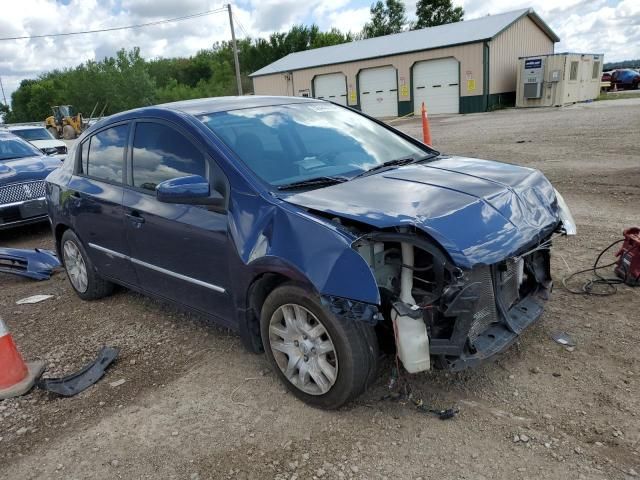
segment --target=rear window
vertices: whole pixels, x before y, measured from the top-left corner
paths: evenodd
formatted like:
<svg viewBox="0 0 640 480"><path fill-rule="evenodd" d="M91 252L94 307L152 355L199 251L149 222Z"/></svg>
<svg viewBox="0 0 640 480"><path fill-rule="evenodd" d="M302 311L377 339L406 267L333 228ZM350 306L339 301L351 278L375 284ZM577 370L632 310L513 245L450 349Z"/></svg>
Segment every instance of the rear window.
<svg viewBox="0 0 640 480"><path fill-rule="evenodd" d="M32 129L22 129L12 130L12 133L24 139L29 141L38 140L52 140L53 138L49 132L44 128L34 128Z"/></svg>
<svg viewBox="0 0 640 480"><path fill-rule="evenodd" d="M120 125L103 130L93 136L82 145L82 173L95 178L108 181L121 183L123 178L124 164L124 155L129 125Z"/></svg>

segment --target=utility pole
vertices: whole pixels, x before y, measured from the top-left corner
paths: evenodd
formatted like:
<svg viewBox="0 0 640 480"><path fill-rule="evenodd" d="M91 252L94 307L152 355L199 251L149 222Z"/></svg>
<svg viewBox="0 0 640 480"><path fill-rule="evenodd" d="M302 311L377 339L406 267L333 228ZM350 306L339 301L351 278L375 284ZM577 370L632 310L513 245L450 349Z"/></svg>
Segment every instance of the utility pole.
<svg viewBox="0 0 640 480"><path fill-rule="evenodd" d="M4 105L8 105L7 103L5 94L3 86L1 76L0 79L0 89L2 92L3 99L4 101Z"/></svg>
<svg viewBox="0 0 640 480"><path fill-rule="evenodd" d="M231 4L227 4L227 6L229 17L231 33L232 41L233 55L234 53L235 69L238 95L243 95L242 87L241 82L240 70L236 40L232 13Z"/></svg>

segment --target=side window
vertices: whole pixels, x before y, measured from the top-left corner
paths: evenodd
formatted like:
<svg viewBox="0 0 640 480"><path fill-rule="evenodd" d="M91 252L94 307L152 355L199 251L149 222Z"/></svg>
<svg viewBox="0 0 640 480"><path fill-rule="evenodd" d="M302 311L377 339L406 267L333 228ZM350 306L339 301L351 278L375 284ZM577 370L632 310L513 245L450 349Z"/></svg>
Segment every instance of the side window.
<svg viewBox="0 0 640 480"><path fill-rule="evenodd" d="M594 79L598 78L598 74L600 69L600 62L594 62L593 64L592 79Z"/></svg>
<svg viewBox="0 0 640 480"><path fill-rule="evenodd" d="M102 131L91 137L88 147L88 154L85 158L85 147L86 141L83 147L82 157L83 171L85 174L96 178L114 182L122 182L124 163L124 154L129 126L127 125L120 125Z"/></svg>
<svg viewBox="0 0 640 480"><path fill-rule="evenodd" d="M132 158L133 186L154 191L157 184L170 179L192 175L206 176L206 164L204 156L195 146L180 133L170 127L163 124L147 122L136 123L133 147Z"/></svg>
<svg viewBox="0 0 640 480"><path fill-rule="evenodd" d="M575 61L572 61L570 65L570 81L578 80L577 79L579 62Z"/></svg>

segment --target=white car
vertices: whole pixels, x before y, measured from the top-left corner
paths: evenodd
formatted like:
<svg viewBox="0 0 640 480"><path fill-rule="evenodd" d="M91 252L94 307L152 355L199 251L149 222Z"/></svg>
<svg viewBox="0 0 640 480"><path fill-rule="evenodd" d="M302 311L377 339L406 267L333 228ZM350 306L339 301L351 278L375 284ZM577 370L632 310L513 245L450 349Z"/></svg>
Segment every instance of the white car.
<svg viewBox="0 0 640 480"><path fill-rule="evenodd" d="M48 130L41 126L30 126L23 125L19 126L7 126L7 130L27 141L47 155L55 156L63 160L67 154L67 145L62 141L54 138Z"/></svg>

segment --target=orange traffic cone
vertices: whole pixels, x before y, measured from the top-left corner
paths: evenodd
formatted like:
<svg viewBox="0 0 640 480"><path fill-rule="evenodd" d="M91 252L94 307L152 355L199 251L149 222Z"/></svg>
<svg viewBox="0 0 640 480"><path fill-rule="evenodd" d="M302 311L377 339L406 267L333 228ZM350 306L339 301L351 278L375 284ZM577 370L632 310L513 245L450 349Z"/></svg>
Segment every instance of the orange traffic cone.
<svg viewBox="0 0 640 480"><path fill-rule="evenodd" d="M429 122L426 109L424 102L422 102L422 110L421 108L422 116L423 141L426 145L432 146L432 142L430 130Z"/></svg>
<svg viewBox="0 0 640 480"><path fill-rule="evenodd" d="M0 399L4 399L22 395L28 392L33 386L35 382L42 374L45 368L45 363L41 361L25 363L22 358L2 318L0 318Z"/></svg>

